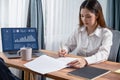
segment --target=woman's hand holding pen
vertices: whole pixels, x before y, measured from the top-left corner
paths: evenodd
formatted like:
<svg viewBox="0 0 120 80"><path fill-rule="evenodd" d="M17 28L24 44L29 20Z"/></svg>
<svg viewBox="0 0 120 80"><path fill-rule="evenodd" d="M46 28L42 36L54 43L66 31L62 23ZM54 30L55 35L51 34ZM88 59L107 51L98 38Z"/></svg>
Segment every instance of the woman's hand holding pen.
<svg viewBox="0 0 120 80"><path fill-rule="evenodd" d="M68 51L67 50L63 48L64 44L63 42L60 42L60 50L58 52L59 57L65 57L68 53Z"/></svg>
<svg viewBox="0 0 120 80"><path fill-rule="evenodd" d="M64 49L62 49L58 51L59 58L60 57L64 57L69 53Z"/></svg>
<svg viewBox="0 0 120 80"><path fill-rule="evenodd" d="M87 61L82 57L78 59L67 64L68 66L76 68L81 68L87 65ZM64 57L69 53L64 49L63 49L59 51L58 52L59 57Z"/></svg>
<svg viewBox="0 0 120 80"><path fill-rule="evenodd" d="M81 68L87 65L87 61L82 57L78 59L67 64L68 66L76 68ZM64 57L69 53L64 49L60 49L58 52L59 57Z"/></svg>

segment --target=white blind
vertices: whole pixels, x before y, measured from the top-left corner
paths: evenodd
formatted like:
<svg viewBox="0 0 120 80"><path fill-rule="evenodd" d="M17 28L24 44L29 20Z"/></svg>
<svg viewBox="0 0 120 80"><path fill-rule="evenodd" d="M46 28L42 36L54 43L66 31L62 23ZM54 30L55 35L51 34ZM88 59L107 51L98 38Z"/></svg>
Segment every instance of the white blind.
<svg viewBox="0 0 120 80"><path fill-rule="evenodd" d="M0 0L0 27L26 27L27 20L28 8L29 0ZM2 51L2 47L1 34L1 30L0 32L0 51Z"/></svg>
<svg viewBox="0 0 120 80"><path fill-rule="evenodd" d="M43 5L43 9L45 9L44 12L45 10L44 14L45 12L44 20L45 18L45 37L46 49L53 50L58 50L60 41L61 41L67 38L73 30L74 28L78 26L79 16L79 8L81 4L81 2L85 1L83 0L45 0Z"/></svg>
<svg viewBox="0 0 120 80"><path fill-rule="evenodd" d="M9 23L8 23L11 28L11 26L14 27L26 27L27 21L28 10L29 0L9 0L9 9L8 7L9 11Z"/></svg>
<svg viewBox="0 0 120 80"><path fill-rule="evenodd" d="M0 27L4 26L8 26L8 22L7 24L8 20L8 1L6 0L0 0Z"/></svg>

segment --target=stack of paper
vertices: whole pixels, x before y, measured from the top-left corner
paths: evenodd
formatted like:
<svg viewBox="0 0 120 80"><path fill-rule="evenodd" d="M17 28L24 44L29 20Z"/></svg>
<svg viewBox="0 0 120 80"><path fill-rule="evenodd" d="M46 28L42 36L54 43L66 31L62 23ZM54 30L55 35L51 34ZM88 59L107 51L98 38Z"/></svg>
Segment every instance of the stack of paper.
<svg viewBox="0 0 120 80"><path fill-rule="evenodd" d="M25 64L24 65L28 68L34 71L39 73L44 74L55 71L62 69L66 67L67 67L67 63L71 62L72 61L77 59L78 58L65 57L55 58L45 55L43 55L39 57L34 60L29 62Z"/></svg>

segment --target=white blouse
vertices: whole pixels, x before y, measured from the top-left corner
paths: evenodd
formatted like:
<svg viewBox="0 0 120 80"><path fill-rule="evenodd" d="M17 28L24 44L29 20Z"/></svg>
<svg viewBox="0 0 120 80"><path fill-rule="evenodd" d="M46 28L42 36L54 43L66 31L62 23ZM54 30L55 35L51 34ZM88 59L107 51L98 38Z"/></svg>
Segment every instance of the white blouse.
<svg viewBox="0 0 120 80"><path fill-rule="evenodd" d="M89 65L90 64L91 64L107 60L109 55L112 44L112 36L113 36L111 31L107 28L103 28L99 26L98 26L94 32L91 34L89 36L86 30L86 27L79 27L76 29L75 30L72 34L68 39L65 44L63 48L67 50L67 52L69 52L74 51L78 56L82 56L85 57L85 58Z"/></svg>

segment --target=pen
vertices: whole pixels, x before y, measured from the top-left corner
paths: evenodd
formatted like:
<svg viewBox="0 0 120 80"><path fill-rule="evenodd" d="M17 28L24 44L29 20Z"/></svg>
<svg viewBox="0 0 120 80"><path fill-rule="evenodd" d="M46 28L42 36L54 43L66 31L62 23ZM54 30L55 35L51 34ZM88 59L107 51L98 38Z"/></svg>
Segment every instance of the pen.
<svg viewBox="0 0 120 80"><path fill-rule="evenodd" d="M61 54L60 55L61 57L65 57L66 53L66 51L65 51L63 42L60 43L60 48Z"/></svg>
<svg viewBox="0 0 120 80"><path fill-rule="evenodd" d="M64 43L60 42L60 50L64 49L63 48L63 44Z"/></svg>

